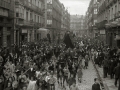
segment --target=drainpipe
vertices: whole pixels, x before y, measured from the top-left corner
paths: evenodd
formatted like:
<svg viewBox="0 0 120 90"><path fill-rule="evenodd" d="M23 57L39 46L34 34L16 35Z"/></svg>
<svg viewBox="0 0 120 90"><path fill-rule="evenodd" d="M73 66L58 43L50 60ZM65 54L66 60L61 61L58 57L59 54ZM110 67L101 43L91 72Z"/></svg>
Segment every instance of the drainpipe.
<svg viewBox="0 0 120 90"><path fill-rule="evenodd" d="M13 26L14 38L14 44L16 44L16 27L15 27L16 15L15 4L15 0L13 0L14 2L14 19L13 23L14 27Z"/></svg>

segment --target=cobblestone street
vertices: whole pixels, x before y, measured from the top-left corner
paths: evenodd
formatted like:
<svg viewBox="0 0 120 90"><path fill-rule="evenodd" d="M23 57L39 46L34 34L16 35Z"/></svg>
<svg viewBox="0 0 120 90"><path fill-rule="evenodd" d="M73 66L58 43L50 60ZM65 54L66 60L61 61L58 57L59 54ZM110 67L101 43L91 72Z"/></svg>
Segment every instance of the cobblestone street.
<svg viewBox="0 0 120 90"><path fill-rule="evenodd" d="M94 78L97 78L97 75L93 66L93 64L90 60L89 63L88 69L83 69L83 72L82 83L79 83L78 80L77 76L76 78L76 84L79 88L79 90L92 90L92 84L94 84ZM61 86L56 83L56 90L65 90L63 89L61 88L63 87L59 87ZM66 90L69 90L69 88L66 84L65 87L66 85Z"/></svg>

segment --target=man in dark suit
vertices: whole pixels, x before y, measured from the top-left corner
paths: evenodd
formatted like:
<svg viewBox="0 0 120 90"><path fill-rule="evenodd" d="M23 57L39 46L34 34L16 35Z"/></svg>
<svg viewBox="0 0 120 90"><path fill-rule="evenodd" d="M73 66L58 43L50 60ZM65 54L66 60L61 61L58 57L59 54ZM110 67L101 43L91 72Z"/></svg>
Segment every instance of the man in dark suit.
<svg viewBox="0 0 120 90"><path fill-rule="evenodd" d="M30 80L36 79L35 78L35 72L36 72L34 68L33 69L33 65L31 65L29 71L28 69L27 74Z"/></svg>
<svg viewBox="0 0 120 90"><path fill-rule="evenodd" d="M120 74L119 76L120 72L119 74L120 67L120 63L118 61L118 63L114 70L115 76L115 84L114 82L115 86L117 86L117 82L119 79Z"/></svg>
<svg viewBox="0 0 120 90"><path fill-rule="evenodd" d="M106 78L108 73L108 58L106 56L105 58L102 63L103 63L103 66L104 78Z"/></svg>

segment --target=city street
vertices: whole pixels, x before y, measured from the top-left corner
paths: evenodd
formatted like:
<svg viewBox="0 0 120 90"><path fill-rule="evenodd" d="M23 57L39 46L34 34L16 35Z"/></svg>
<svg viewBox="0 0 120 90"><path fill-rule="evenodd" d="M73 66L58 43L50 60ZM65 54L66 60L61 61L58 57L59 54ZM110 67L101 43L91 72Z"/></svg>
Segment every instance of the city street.
<svg viewBox="0 0 120 90"><path fill-rule="evenodd" d="M120 90L120 0L0 0L0 90Z"/></svg>

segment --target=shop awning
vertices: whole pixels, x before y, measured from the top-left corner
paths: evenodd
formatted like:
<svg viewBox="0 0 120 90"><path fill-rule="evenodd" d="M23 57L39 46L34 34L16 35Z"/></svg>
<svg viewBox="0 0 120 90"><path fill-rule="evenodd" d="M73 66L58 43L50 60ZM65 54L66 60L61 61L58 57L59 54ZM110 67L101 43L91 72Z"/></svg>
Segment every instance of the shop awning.
<svg viewBox="0 0 120 90"><path fill-rule="evenodd" d="M38 31L48 31L50 29L43 28L39 28Z"/></svg>
<svg viewBox="0 0 120 90"><path fill-rule="evenodd" d="M116 40L120 40L120 35L116 35L115 41Z"/></svg>

